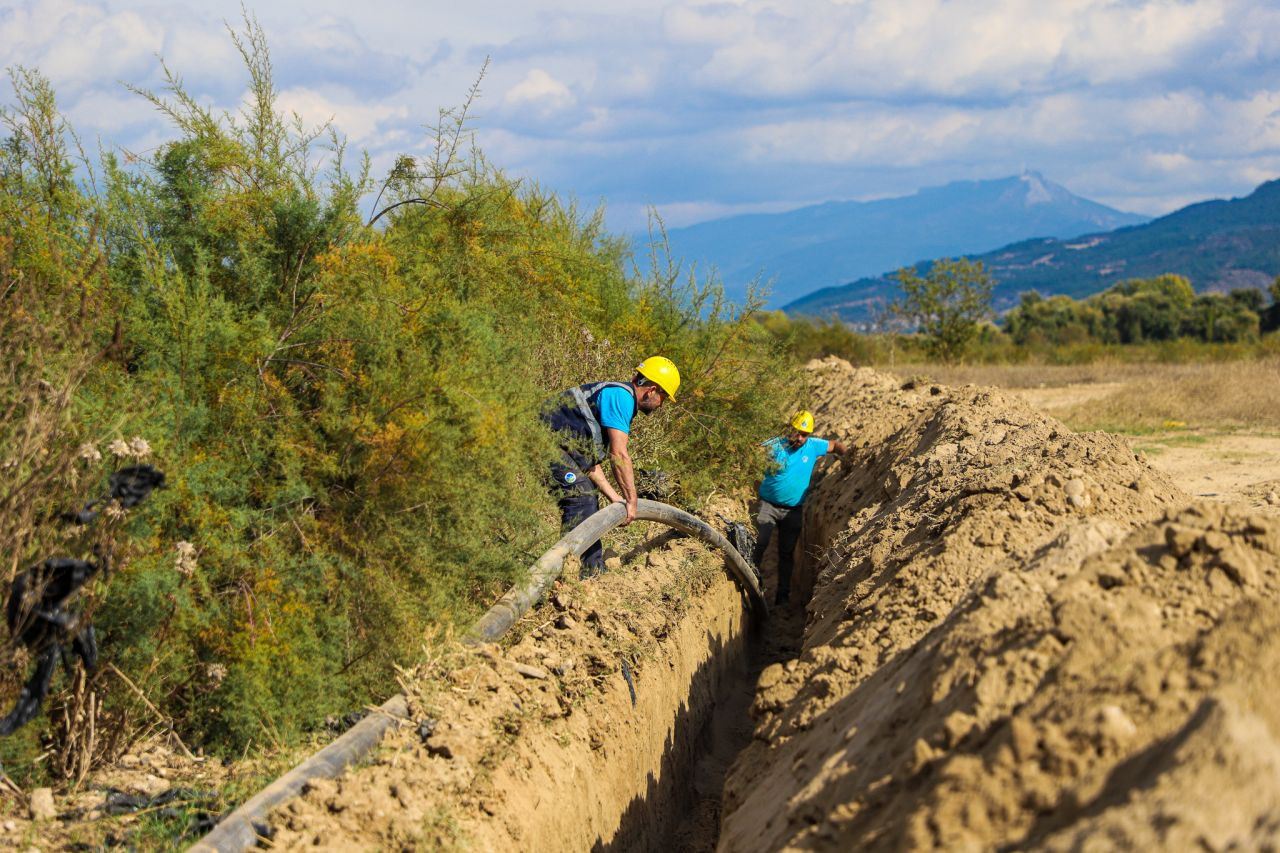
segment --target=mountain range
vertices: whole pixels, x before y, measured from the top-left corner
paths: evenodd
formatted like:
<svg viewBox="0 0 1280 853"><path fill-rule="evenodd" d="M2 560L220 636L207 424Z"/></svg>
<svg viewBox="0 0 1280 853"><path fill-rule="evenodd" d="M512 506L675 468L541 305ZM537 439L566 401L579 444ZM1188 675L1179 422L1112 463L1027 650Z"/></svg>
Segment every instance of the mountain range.
<svg viewBox="0 0 1280 853"><path fill-rule="evenodd" d="M1106 231L1099 229L1078 237L1026 239L986 253L965 252L969 258L980 261L995 280L995 308L1000 311L1016 304L1020 292L1037 289L1042 295L1064 294L1079 298L1096 293L1124 279L1174 273L1187 277L1198 291L1231 289L1237 287L1266 287L1280 272L1280 179L1259 185L1250 195L1240 198L1199 202L1143 224ZM793 314L837 316L848 322L867 322L877 305L897 295L897 283L884 272L895 265L888 265L875 277L864 277L844 285L821 289L786 304L782 309ZM916 258L922 273L930 261L948 253L927 253Z"/></svg>
<svg viewBox="0 0 1280 853"><path fill-rule="evenodd" d="M1071 237L1146 222L1146 217L1119 211L1075 195L1031 170L1018 175L995 180L961 181L924 189L908 196L863 202L853 201L828 202L782 213L738 215L668 231L671 256L717 269L730 297L740 301L753 279L770 285L770 305L789 303L815 290L842 284L927 259L986 251L1030 238Z"/></svg>

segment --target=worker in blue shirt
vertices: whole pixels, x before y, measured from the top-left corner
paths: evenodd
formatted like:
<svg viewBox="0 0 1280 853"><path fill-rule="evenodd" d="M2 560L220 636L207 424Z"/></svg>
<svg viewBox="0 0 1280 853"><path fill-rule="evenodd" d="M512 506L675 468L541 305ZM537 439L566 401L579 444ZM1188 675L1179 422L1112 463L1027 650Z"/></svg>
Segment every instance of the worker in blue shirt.
<svg viewBox="0 0 1280 853"><path fill-rule="evenodd" d="M594 382L568 389L549 402L541 417L560 436L562 457L551 465L551 476L562 518L562 532L567 532L599 510L598 497L601 492L609 501L626 505L626 525L636 518L638 497L628 445L631 425L637 411L652 414L668 399L674 399L680 383L680 373L669 358L654 356L641 361L631 382ZM591 577L603 571L603 548L597 540L582 554L582 577ZM621 493L613 487L600 466L607 456L611 460L614 475Z"/></svg>
<svg viewBox="0 0 1280 853"><path fill-rule="evenodd" d="M763 444L771 461L771 470L762 480L758 491L760 506L755 521L758 533L753 562L759 568L776 527L778 531L778 580L774 604L788 603L795 547L800 537L803 517L803 504L817 460L829 452L841 455L847 452L847 447L839 441L813 437L814 417L811 412L803 410L796 413L790 421L791 431L786 435L773 438Z"/></svg>

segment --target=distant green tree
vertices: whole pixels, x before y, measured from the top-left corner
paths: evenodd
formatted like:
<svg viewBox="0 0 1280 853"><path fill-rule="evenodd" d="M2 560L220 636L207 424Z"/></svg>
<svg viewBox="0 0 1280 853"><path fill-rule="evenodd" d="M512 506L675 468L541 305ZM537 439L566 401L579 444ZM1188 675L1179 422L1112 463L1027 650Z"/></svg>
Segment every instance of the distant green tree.
<svg viewBox="0 0 1280 853"><path fill-rule="evenodd" d="M1260 328L1263 333L1280 329L1280 275L1273 282L1269 287L1268 291L1272 299L1272 304L1260 312Z"/></svg>
<svg viewBox="0 0 1280 853"><path fill-rule="evenodd" d="M1238 301L1218 293L1212 293L1198 296L1185 316L1183 334L1207 342L1237 342L1257 339L1259 331L1259 315Z"/></svg>
<svg viewBox="0 0 1280 853"><path fill-rule="evenodd" d="M1262 313L1266 304L1266 296L1262 290L1254 287L1232 289L1228 295L1231 300L1255 313Z"/></svg>
<svg viewBox="0 0 1280 853"><path fill-rule="evenodd" d="M1187 316L1195 299L1194 289L1185 277L1171 274L1164 274L1150 279L1132 279L1120 282L1104 292L1085 301L1098 307L1103 317L1100 338L1106 342L1129 343L1171 340L1183 334Z"/></svg>
<svg viewBox="0 0 1280 853"><path fill-rule="evenodd" d="M1255 288L1234 289L1226 295L1220 293L1196 295L1188 279L1179 275L1165 274L1149 279L1129 279L1079 302L1062 295L1045 298L1034 292L1023 293L1020 304L1004 316L1005 331L1019 346L1060 345L1093 341L1124 344L1192 338L1209 343L1255 341L1260 333L1280 327L1280 299L1268 307L1263 292ZM1270 286L1273 297L1280 297L1280 280Z"/></svg>
<svg viewBox="0 0 1280 853"><path fill-rule="evenodd" d="M944 259L934 262L923 278L914 267L901 269L895 274L902 290L902 297L891 304L890 310L914 325L919 333L924 336L926 349L930 356L946 363L958 361L977 334L980 322L991 316L994 281L979 261Z"/></svg>
<svg viewBox="0 0 1280 853"><path fill-rule="evenodd" d="M1100 337L1105 323L1104 314L1090 302L1078 302L1065 295L1057 295L1046 298L1034 290L1020 294L1020 304L1006 313L1004 320L1006 331L1018 346L1080 344Z"/></svg>
<svg viewBox="0 0 1280 853"><path fill-rule="evenodd" d="M1189 307L1195 298L1195 292L1189 280L1183 276L1170 273L1166 273L1149 279L1130 279L1119 283L1112 287L1109 291L1126 296L1139 296L1146 295L1162 297L1173 305L1182 308Z"/></svg>

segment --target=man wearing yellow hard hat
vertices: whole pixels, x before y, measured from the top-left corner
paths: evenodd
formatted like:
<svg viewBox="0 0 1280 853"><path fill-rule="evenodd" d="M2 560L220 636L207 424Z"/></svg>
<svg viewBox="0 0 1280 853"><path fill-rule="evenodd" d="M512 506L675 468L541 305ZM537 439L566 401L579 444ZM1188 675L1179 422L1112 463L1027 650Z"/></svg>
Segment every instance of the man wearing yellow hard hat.
<svg viewBox="0 0 1280 853"><path fill-rule="evenodd" d="M544 410L542 418L561 438L562 458L551 465L552 480L562 518L562 531L567 532L599 510L598 494L602 493L612 502L626 503L626 524L635 519L638 497L628 445L632 422L637 412L653 413L668 399L674 399L680 384L680 374L674 363L666 357L652 356L641 362L630 382L600 381L570 388L558 395ZM590 577L603 571L603 548L597 541L582 554L582 577ZM614 475L621 493L615 490L600 466L607 457L611 460Z"/></svg>
<svg viewBox="0 0 1280 853"><path fill-rule="evenodd" d="M814 415L806 410L800 410L791 418L789 432L764 443L772 469L762 480L758 491L760 505L755 521L758 533L753 561L759 568L776 527L778 534L778 580L774 604L788 603L795 547L800 537L803 517L802 505L810 484L811 476L818 459L830 452L842 455L848 450L840 441L813 437Z"/></svg>

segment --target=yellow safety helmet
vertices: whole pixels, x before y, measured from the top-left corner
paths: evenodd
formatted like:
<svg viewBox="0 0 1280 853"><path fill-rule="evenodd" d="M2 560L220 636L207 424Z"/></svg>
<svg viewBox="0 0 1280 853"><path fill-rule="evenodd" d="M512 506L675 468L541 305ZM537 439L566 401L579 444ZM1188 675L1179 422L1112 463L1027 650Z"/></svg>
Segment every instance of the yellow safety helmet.
<svg viewBox="0 0 1280 853"><path fill-rule="evenodd" d="M660 356L652 356L641 362L636 368L637 373L651 381L664 391L670 399L674 400L681 381L679 372L675 364L670 359Z"/></svg>
<svg viewBox="0 0 1280 853"><path fill-rule="evenodd" d="M799 410L793 417L790 422L791 428L810 435L814 430L814 416L809 410Z"/></svg>

